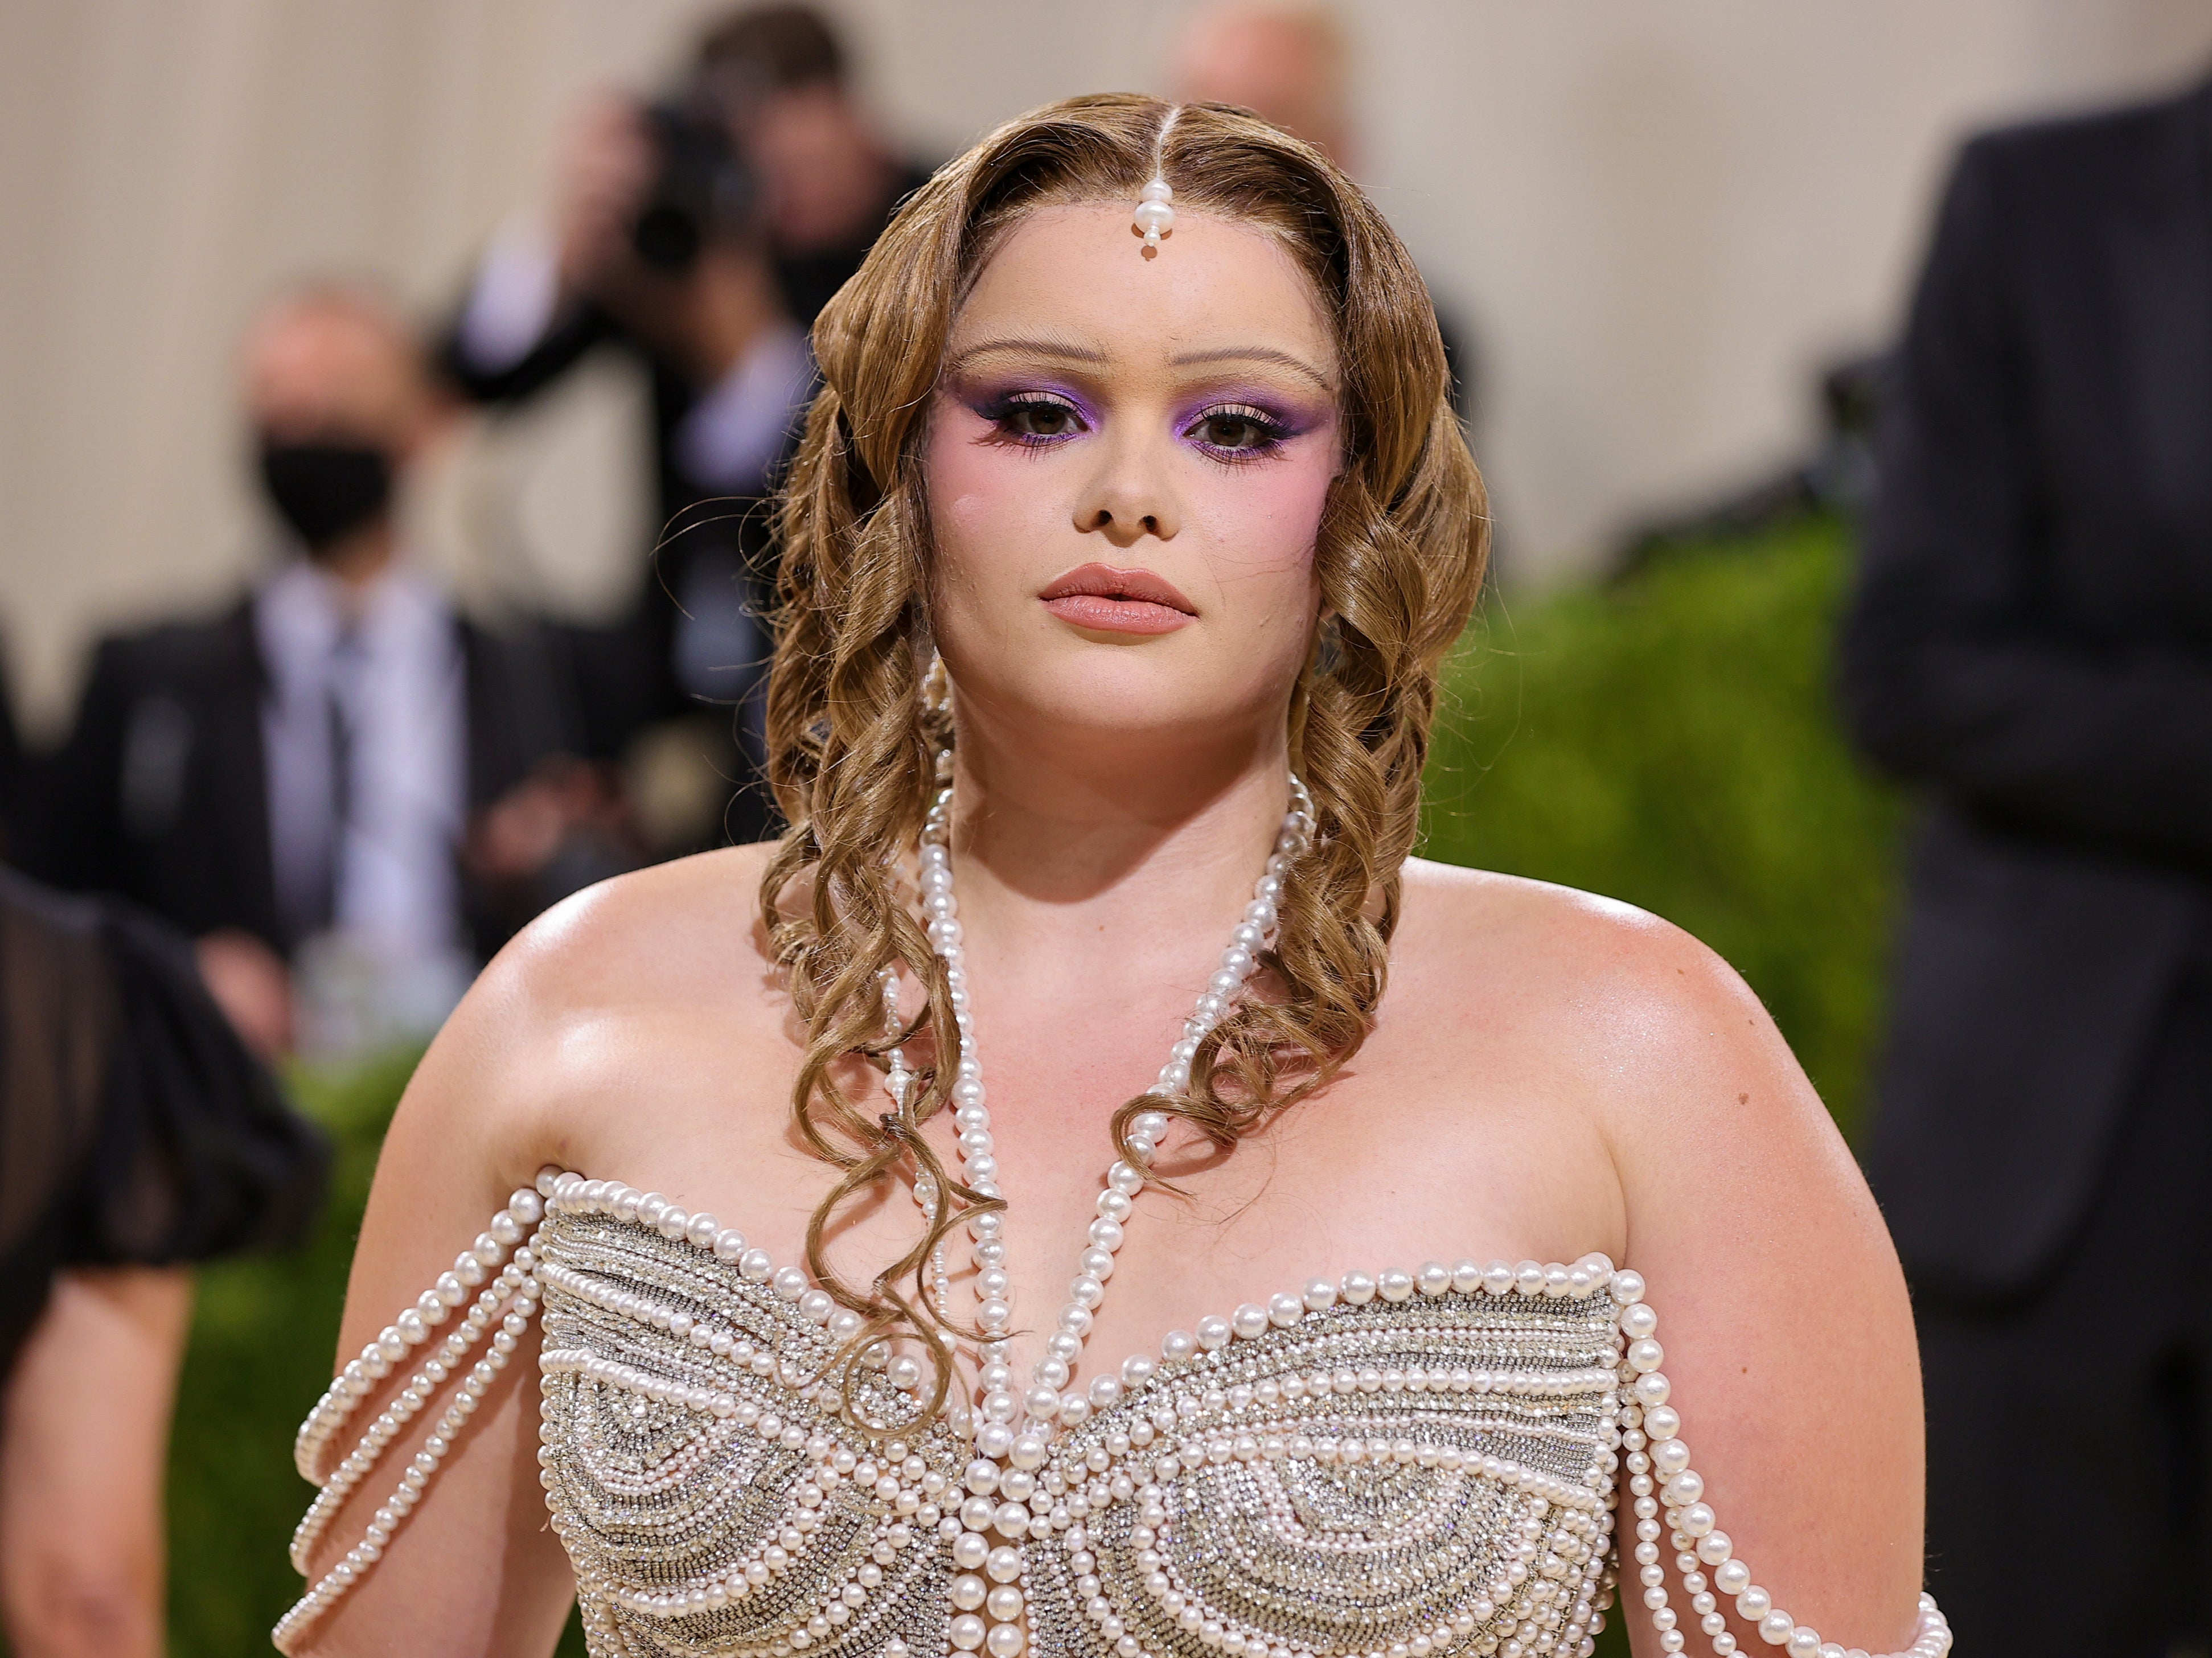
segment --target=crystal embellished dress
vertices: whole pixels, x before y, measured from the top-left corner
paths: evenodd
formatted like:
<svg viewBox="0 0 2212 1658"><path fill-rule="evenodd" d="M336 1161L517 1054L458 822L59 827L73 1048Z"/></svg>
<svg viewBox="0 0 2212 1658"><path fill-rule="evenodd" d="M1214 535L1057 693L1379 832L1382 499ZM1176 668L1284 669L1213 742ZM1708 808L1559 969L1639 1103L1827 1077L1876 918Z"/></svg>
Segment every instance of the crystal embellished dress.
<svg viewBox="0 0 2212 1658"><path fill-rule="evenodd" d="M1737 1649L1716 1607L1725 1596L1781 1651L1844 1658L1847 1649L1790 1620L1735 1556L1690 1465L1640 1278L1594 1255L1571 1266L1474 1262L1346 1276L1204 1321L1092 1384L1093 1408L1064 1416L1041 1455L987 1460L943 1421L922 1429L910 1376L868 1372L855 1400L872 1433L845 1415L827 1365L855 1323L823 1291L731 1230L631 1187L548 1171L337 1379L300 1433L300 1467L322 1490L294 1542L299 1565L387 1444L448 1390L433 1445L415 1455L359 1544L316 1583L276 1631L287 1649L378 1560L533 1316L541 1317L541 1477L552 1522L574 1564L586 1642L595 1658L933 1658L975 1649L1063 1658L1412 1658L1413 1655L1588 1654L1623 1567L1671 1652L1699 1628L1721 1658ZM342 1461L328 1463L360 1400L406 1363L413 1376ZM1950 1632L1924 1596L1917 1658L1947 1652ZM1686 1616L1668 1604L1662 1544L1692 1600ZM999 1588L1019 1610L1011 1622L987 1618Z"/></svg>

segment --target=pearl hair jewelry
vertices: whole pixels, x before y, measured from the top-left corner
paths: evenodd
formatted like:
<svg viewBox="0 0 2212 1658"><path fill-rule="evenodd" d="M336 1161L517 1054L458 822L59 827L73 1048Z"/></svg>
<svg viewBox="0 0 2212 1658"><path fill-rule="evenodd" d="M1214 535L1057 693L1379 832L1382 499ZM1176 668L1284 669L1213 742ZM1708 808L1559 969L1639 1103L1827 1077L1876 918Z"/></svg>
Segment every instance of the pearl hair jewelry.
<svg viewBox="0 0 2212 1658"><path fill-rule="evenodd" d="M1176 217L1175 209L1170 205L1174 191L1163 178L1156 176L1144 186L1133 215L1133 228L1142 234L1144 248L1148 252L1158 249L1165 235L1171 233Z"/></svg>

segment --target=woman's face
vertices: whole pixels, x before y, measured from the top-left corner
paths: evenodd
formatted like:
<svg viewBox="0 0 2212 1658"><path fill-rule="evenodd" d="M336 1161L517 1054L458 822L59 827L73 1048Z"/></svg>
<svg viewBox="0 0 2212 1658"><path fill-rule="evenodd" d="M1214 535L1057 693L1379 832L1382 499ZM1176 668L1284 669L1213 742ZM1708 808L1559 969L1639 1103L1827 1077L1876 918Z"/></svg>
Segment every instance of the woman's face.
<svg viewBox="0 0 2212 1658"><path fill-rule="evenodd" d="M1185 209L1156 257L1144 257L1126 203L1040 209L1018 224L988 262L956 320L929 418L925 466L935 551L932 598L936 636L968 713L1040 732L1060 731L1099 743L1239 739L1276 732L1310 646L1318 607L1312 556L1327 491L1340 465L1335 342L1310 282L1276 241L1240 223Z"/></svg>

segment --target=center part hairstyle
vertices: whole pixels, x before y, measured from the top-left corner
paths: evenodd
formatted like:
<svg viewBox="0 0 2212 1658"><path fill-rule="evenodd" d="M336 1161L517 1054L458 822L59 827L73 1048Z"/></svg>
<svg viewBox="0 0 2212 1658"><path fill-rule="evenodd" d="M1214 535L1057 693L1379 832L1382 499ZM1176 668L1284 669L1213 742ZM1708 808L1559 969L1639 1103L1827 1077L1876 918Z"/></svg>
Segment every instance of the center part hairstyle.
<svg viewBox="0 0 2212 1658"><path fill-rule="evenodd" d="M941 170L901 208L860 269L820 314L813 336L822 377L781 505L780 592L767 705L767 768L789 829L764 873L761 908L807 1042L793 1096L797 1129L811 1150L845 1174L811 1223L806 1258L817 1281L866 1321L848 1351L880 1359L884 1335L916 1339L934 1361L927 1412L945 1409L949 1334L981 1334L951 1323L927 1289L932 1249L969 1214L1004 1206L951 1179L918 1129L951 1100L960 1053L948 985L912 904L905 869L937 784L936 756L952 741L949 708L928 689L933 554L921 453L926 422L956 313L993 252L1026 213L1051 204L1133 202L1156 175L1171 185L1176 214L1217 215L1273 235L1306 273L1334 328L1346 454L1323 511L1313 559L1322 620L1288 710L1290 752L1312 796L1316 833L1285 878L1279 935L1243 1004L1200 1042L1184 1095L1128 1101L1113 1120L1124 1157L1130 1120L1146 1108L1183 1117L1223 1148L1325 1083L1364 1042L1382 993L1404 862L1413 844L1439 660L1466 625L1481 582L1489 538L1484 491L1453 408L1446 361L1425 285L1400 241L1364 193L1314 148L1237 109L1115 94L1057 102L1008 122ZM824 1260L823 1235L842 1206L894 1175L910 1156L935 1212L911 1249L864 1285L841 1279ZM896 1114L871 1067L898 1040L934 1051ZM927 1005L890 1030L884 976L902 969L927 989Z"/></svg>

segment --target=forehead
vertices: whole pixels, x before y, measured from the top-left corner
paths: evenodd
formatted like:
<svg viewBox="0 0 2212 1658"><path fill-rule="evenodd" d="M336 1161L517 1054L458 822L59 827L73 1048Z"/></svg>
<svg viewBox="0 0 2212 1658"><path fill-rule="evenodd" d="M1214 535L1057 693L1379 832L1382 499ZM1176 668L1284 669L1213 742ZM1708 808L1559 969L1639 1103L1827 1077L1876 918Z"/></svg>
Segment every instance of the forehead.
<svg viewBox="0 0 2212 1658"><path fill-rule="evenodd" d="M1151 357L1258 345L1289 352L1334 372L1336 349L1333 331L1311 282L1278 239L1249 225L1200 210L1178 208L1175 227L1154 258L1145 258L1130 220L1133 203L1050 206L1030 214L1008 234L983 269L956 319L950 344L955 353L988 336L1014 335L1077 343L1116 357Z"/></svg>

